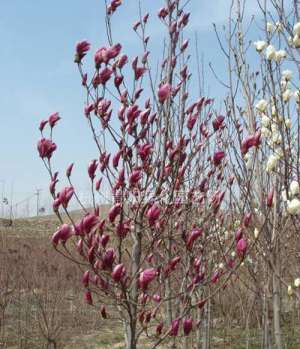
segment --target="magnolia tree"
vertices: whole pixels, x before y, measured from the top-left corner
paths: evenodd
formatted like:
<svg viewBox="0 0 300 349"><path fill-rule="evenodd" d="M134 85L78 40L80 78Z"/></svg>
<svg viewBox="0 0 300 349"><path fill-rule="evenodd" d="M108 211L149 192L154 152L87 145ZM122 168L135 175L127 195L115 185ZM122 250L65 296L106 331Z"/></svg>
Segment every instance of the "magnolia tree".
<svg viewBox="0 0 300 349"><path fill-rule="evenodd" d="M256 23L251 18L250 23L245 16L246 1L233 0L228 25L225 31L225 40L221 40L221 34L217 32L220 44L228 64L228 80L222 83L228 90L228 96L225 101L226 111L229 121L228 134L232 141L230 155L231 168L236 179L234 197L239 209L248 212L252 219L251 229L253 233L252 239L255 245L252 256L252 265L249 270L257 282L258 292L261 296L264 348L283 348L281 323L282 285L286 289L289 296L299 296L300 278L290 266L297 263L297 250L300 206L299 193L299 159L300 151L299 104L300 100L299 87L299 54L300 40L299 3L295 1L286 2L274 0L257 1L259 12ZM269 312L272 314L273 330L270 326Z"/></svg>
<svg viewBox="0 0 300 349"><path fill-rule="evenodd" d="M107 45L95 50L93 71L86 73L83 62L90 50L90 44L84 40L76 45L75 59L86 96L84 115L96 146L95 159L91 160L87 172L91 185L93 207L84 207L72 183L73 164L65 171L70 186L58 189L59 174L55 171L52 159L56 149L53 137L53 130L60 118L57 112L40 124L41 138L38 143L38 151L51 178L50 191L53 198L53 208L61 224L51 239L54 248L81 268L85 302L99 309L99 314L108 321L117 317L123 324L127 349L136 349L139 341L147 339L148 348L156 348L166 341L180 347L192 347L192 333L199 330L202 310L208 300L223 289L244 258L248 247L247 236L238 233L249 225L250 217L242 209L237 211L234 201L233 178L227 165L231 141L226 119L214 112L212 99L201 95L195 97L191 95L192 77L188 51L190 43L185 37L184 31L188 24L190 15L185 9L187 4L181 0L167 1L157 13L166 37L157 71L151 69L151 39L146 30L151 17L140 10L140 17L133 27L133 33L140 44L140 55L130 58L123 51L122 45L113 36L113 21L118 12L127 9L120 1L114 0L106 6ZM104 215L99 204L102 192L108 187L114 198L108 213ZM71 200L77 200L82 208L82 220L74 221L68 209ZM236 236L224 240L223 232L238 229ZM241 222L235 227L237 218Z"/></svg>

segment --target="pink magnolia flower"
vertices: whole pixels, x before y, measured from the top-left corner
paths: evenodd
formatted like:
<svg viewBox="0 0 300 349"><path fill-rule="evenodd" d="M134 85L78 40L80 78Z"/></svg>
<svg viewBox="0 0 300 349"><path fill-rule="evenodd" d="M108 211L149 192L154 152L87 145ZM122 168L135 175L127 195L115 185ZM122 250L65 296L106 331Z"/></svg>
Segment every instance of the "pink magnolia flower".
<svg viewBox="0 0 300 349"><path fill-rule="evenodd" d="M52 178L49 186L49 190L52 195L56 194L55 193L56 185L59 180L58 179L58 172L56 172Z"/></svg>
<svg viewBox="0 0 300 349"><path fill-rule="evenodd" d="M142 173L141 170L135 170L130 174L129 179L129 183L131 187L132 187L136 186L139 181L140 181L142 177Z"/></svg>
<svg viewBox="0 0 300 349"><path fill-rule="evenodd" d="M48 122L48 120L43 120L40 122L39 129L41 131L41 133Z"/></svg>
<svg viewBox="0 0 300 349"><path fill-rule="evenodd" d="M142 125L145 125L147 123L151 110L152 109L148 108L147 109L140 113L140 120Z"/></svg>
<svg viewBox="0 0 300 349"><path fill-rule="evenodd" d="M177 265L181 260L181 257L179 256L178 256L174 257L174 258L170 260L169 265L169 269L173 271L173 269L174 271Z"/></svg>
<svg viewBox="0 0 300 349"><path fill-rule="evenodd" d="M53 201L53 202L52 206L54 211L57 211L59 208L61 204L61 203L58 197Z"/></svg>
<svg viewBox="0 0 300 349"><path fill-rule="evenodd" d="M85 303L89 305L93 305L93 301L91 292L89 291L91 290L86 290L84 295L84 299Z"/></svg>
<svg viewBox="0 0 300 349"><path fill-rule="evenodd" d="M107 13L108 15L112 15L122 3L122 0L112 0L111 4L109 5L107 9Z"/></svg>
<svg viewBox="0 0 300 349"><path fill-rule="evenodd" d="M190 115L190 116L187 121L187 128L191 131L194 127L195 123L196 123L198 118L198 114L194 114Z"/></svg>
<svg viewBox="0 0 300 349"><path fill-rule="evenodd" d="M118 178L116 184L116 189L117 189L124 186L125 182L125 172L124 168L120 170L118 174Z"/></svg>
<svg viewBox="0 0 300 349"><path fill-rule="evenodd" d="M107 49L105 47L101 47L103 48L98 49L95 54L94 59L96 67L96 68L100 68L101 64L103 63L107 64L108 62L108 58Z"/></svg>
<svg viewBox="0 0 300 349"><path fill-rule="evenodd" d="M95 214L89 213L80 221L80 223L75 225L75 229L76 235L80 235L80 236L88 234L96 229L99 223L99 220Z"/></svg>
<svg viewBox="0 0 300 349"><path fill-rule="evenodd" d="M113 248L109 248L105 253L103 257L103 265L105 269L111 269L115 258L115 253Z"/></svg>
<svg viewBox="0 0 300 349"><path fill-rule="evenodd" d="M161 296L157 294L154 294L152 298L153 298L153 299L156 303L160 303L161 299Z"/></svg>
<svg viewBox="0 0 300 349"><path fill-rule="evenodd" d="M91 180L94 180L95 176L95 171L96 173L97 167L98 165L97 160L93 160L88 167L88 174Z"/></svg>
<svg viewBox="0 0 300 349"><path fill-rule="evenodd" d="M217 117L212 123L213 127L215 131L219 130L223 125L223 120L224 122L225 117L220 115L221 116L217 116Z"/></svg>
<svg viewBox="0 0 300 349"><path fill-rule="evenodd" d="M147 160L150 154L151 154L152 146L151 144L147 143L145 144L140 147L138 152L140 156L142 161L143 161Z"/></svg>
<svg viewBox="0 0 300 349"><path fill-rule="evenodd" d="M114 81L115 86L118 90L119 88L122 83L124 79L124 77L120 75L116 75L118 76L115 76Z"/></svg>
<svg viewBox="0 0 300 349"><path fill-rule="evenodd" d="M146 215L148 219L150 227L151 225L152 227L159 218L161 211L159 207L155 204L153 204L148 210L146 214Z"/></svg>
<svg viewBox="0 0 300 349"><path fill-rule="evenodd" d="M225 195L225 194L224 190L223 192L217 191L213 196L211 200L212 209L213 207L215 214L218 211L223 200Z"/></svg>
<svg viewBox="0 0 300 349"><path fill-rule="evenodd" d="M110 236L107 234L103 234L101 237L101 244L103 248L105 248L110 239Z"/></svg>
<svg viewBox="0 0 300 349"><path fill-rule="evenodd" d="M128 61L128 57L125 55L124 55L120 57L118 61L118 68L121 69L123 68Z"/></svg>
<svg viewBox="0 0 300 349"><path fill-rule="evenodd" d="M119 223L117 227L117 235L121 238L125 238L128 233L129 233L130 229L130 222L129 220L127 221L122 222L124 223Z"/></svg>
<svg viewBox="0 0 300 349"><path fill-rule="evenodd" d="M240 228L239 227L235 233L235 240L238 242L243 236L243 230Z"/></svg>
<svg viewBox="0 0 300 349"><path fill-rule="evenodd" d="M122 47L122 45L118 43L118 44L115 45L109 48L108 47L107 54L109 60L117 57L121 51Z"/></svg>
<svg viewBox="0 0 300 349"><path fill-rule="evenodd" d="M68 167L66 171L66 176L69 178L71 176L74 165L74 163L71 163Z"/></svg>
<svg viewBox="0 0 300 349"><path fill-rule="evenodd" d="M87 105L84 109L84 114L87 118L89 116L91 112L95 110L95 106L94 104L91 104Z"/></svg>
<svg viewBox="0 0 300 349"><path fill-rule="evenodd" d="M59 194L58 198L61 205L66 209L74 193L74 191L73 187L65 187Z"/></svg>
<svg viewBox="0 0 300 349"><path fill-rule="evenodd" d="M135 75L135 79L136 81L140 79L144 74L147 70L145 67L136 67L134 70Z"/></svg>
<svg viewBox="0 0 300 349"><path fill-rule="evenodd" d="M60 119L61 119L58 112L55 113L51 115L50 116L48 120L50 127L53 128Z"/></svg>
<svg viewBox="0 0 300 349"><path fill-rule="evenodd" d="M245 254L247 250L248 244L246 239L242 238L238 241L236 248L237 250L237 254L241 257L243 257Z"/></svg>
<svg viewBox="0 0 300 349"><path fill-rule="evenodd" d="M114 268L112 273L112 277L115 282L119 282L125 274L126 272L124 265L121 263L122 264L117 264Z"/></svg>
<svg viewBox="0 0 300 349"><path fill-rule="evenodd" d="M162 19L165 19L169 13L168 9L166 8L161 8L158 13L158 17Z"/></svg>
<svg viewBox="0 0 300 349"><path fill-rule="evenodd" d="M180 48L181 52L185 51L189 44L189 40L185 40Z"/></svg>
<svg viewBox="0 0 300 349"><path fill-rule="evenodd" d="M164 103L170 97L172 92L172 88L170 84L168 83L164 83L158 90L158 96L160 103Z"/></svg>
<svg viewBox="0 0 300 349"><path fill-rule="evenodd" d="M218 151L214 154L213 158L213 162L215 166L216 166L220 165L222 160L225 156L225 152L223 151Z"/></svg>
<svg viewBox="0 0 300 349"><path fill-rule="evenodd" d="M246 228L249 226L252 218L252 214L250 213L246 213L244 216L243 223Z"/></svg>
<svg viewBox="0 0 300 349"><path fill-rule="evenodd" d="M183 27L187 25L189 20L190 14L191 13L184 13L179 21L179 27Z"/></svg>
<svg viewBox="0 0 300 349"><path fill-rule="evenodd" d="M111 209L110 209L108 214L109 220L112 224L114 222L117 216L121 213L122 209L122 207L120 203L115 204Z"/></svg>
<svg viewBox="0 0 300 349"><path fill-rule="evenodd" d="M117 152L114 156L112 161L114 169L115 168L117 168L119 163L120 158L122 154L122 150L121 150Z"/></svg>
<svg viewBox="0 0 300 349"><path fill-rule="evenodd" d="M156 332L157 336L160 336L162 334L163 324L164 323L159 323L156 328Z"/></svg>
<svg viewBox="0 0 300 349"><path fill-rule="evenodd" d="M111 154L106 154L106 152L104 152L100 157L99 161L100 165L100 171L103 172L104 172L104 171L107 167L109 163L110 155Z"/></svg>
<svg viewBox="0 0 300 349"><path fill-rule="evenodd" d="M243 139L241 146L241 150L242 154L246 154L249 150L251 148L254 146L258 148L261 142L261 131L259 130L253 135L248 136L244 141Z"/></svg>
<svg viewBox="0 0 300 349"><path fill-rule="evenodd" d="M49 159L51 158L54 152L57 148L56 144L52 141L53 140L43 138L39 141L38 142L37 147L39 154L42 159L46 158Z"/></svg>
<svg viewBox="0 0 300 349"><path fill-rule="evenodd" d="M180 323L180 319L177 319L173 320L171 324L171 328L169 334L171 336L177 336L178 334Z"/></svg>
<svg viewBox="0 0 300 349"><path fill-rule="evenodd" d="M86 271L85 271L82 278L82 282L83 286L87 288L89 286L90 274L89 270L88 270Z"/></svg>
<svg viewBox="0 0 300 349"><path fill-rule="evenodd" d="M155 279L158 274L157 270L153 268L148 268L150 269L147 269L142 272L141 273L139 277L139 285L141 289L146 290L149 284Z"/></svg>
<svg viewBox="0 0 300 349"><path fill-rule="evenodd" d="M215 271L212 275L211 279L211 283L214 284L216 284L218 282L220 274L219 275L219 271Z"/></svg>
<svg viewBox="0 0 300 349"><path fill-rule="evenodd" d="M195 241L200 237L203 233L202 229L198 228L194 228L190 234L189 235L187 239L187 240L186 244L188 249L191 250Z"/></svg>
<svg viewBox="0 0 300 349"><path fill-rule="evenodd" d="M52 242L55 246L61 241L64 243L66 243L69 238L73 235L74 235L74 232L70 225L66 224L64 224L53 234L52 238Z"/></svg>
<svg viewBox="0 0 300 349"><path fill-rule="evenodd" d="M80 63L82 59L86 54L89 51L90 47L90 43L88 43L85 39L84 41L78 42L76 46L75 62L76 63Z"/></svg>
<svg viewBox="0 0 300 349"><path fill-rule="evenodd" d="M100 179L96 181L96 183L95 187L96 191L99 191L101 186L102 180L102 178L100 178Z"/></svg>
<svg viewBox="0 0 300 349"><path fill-rule="evenodd" d="M139 115L140 114L140 110L139 110L137 105L134 105L128 108L127 116L127 119L129 124L132 124Z"/></svg>
<svg viewBox="0 0 300 349"><path fill-rule="evenodd" d="M105 85L107 81L109 81L111 77L113 72L112 71L110 68L107 67L103 69L99 74L99 82L100 84Z"/></svg>
<svg viewBox="0 0 300 349"><path fill-rule="evenodd" d="M274 188L268 193L267 200L267 207L271 208L273 205L274 189Z"/></svg>
<svg viewBox="0 0 300 349"><path fill-rule="evenodd" d="M191 318L187 318L183 320L183 327L184 335L187 336L188 336L191 331L192 331L193 325L193 319Z"/></svg>

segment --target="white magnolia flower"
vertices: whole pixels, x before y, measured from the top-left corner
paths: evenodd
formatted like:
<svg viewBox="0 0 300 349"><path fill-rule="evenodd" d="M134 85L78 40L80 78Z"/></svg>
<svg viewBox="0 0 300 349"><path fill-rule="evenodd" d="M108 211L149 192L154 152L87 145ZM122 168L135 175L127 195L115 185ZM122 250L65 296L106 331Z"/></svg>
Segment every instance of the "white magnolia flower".
<svg viewBox="0 0 300 349"><path fill-rule="evenodd" d="M277 114L277 110L275 106L273 105L271 109L271 112L272 116L276 116Z"/></svg>
<svg viewBox="0 0 300 349"><path fill-rule="evenodd" d="M246 163L249 159L250 161L250 154L248 153L247 152L244 156L244 160Z"/></svg>
<svg viewBox="0 0 300 349"><path fill-rule="evenodd" d="M300 102L300 90L298 90L294 92L294 96L297 102Z"/></svg>
<svg viewBox="0 0 300 349"><path fill-rule="evenodd" d="M254 230L254 235L255 239L257 239L259 235L259 231L256 227Z"/></svg>
<svg viewBox="0 0 300 349"><path fill-rule="evenodd" d="M250 160L246 162L246 167L247 169L251 169L253 165L253 162L250 158Z"/></svg>
<svg viewBox="0 0 300 349"><path fill-rule="evenodd" d="M224 264L222 263L219 264L219 269L222 269L220 270L224 269Z"/></svg>
<svg viewBox="0 0 300 349"><path fill-rule="evenodd" d="M294 25L293 32L294 30L294 34L296 34L300 35L300 22L298 22Z"/></svg>
<svg viewBox="0 0 300 349"><path fill-rule="evenodd" d="M300 287L300 278L296 278L294 281L294 285L297 289L298 288Z"/></svg>
<svg viewBox="0 0 300 349"><path fill-rule="evenodd" d="M288 213L292 215L293 215L297 214L300 210L300 201L296 198L295 198L290 201L288 201L287 208Z"/></svg>
<svg viewBox="0 0 300 349"><path fill-rule="evenodd" d="M288 292L287 290L288 296L292 296L293 294L293 290L291 285L288 285Z"/></svg>
<svg viewBox="0 0 300 349"><path fill-rule="evenodd" d="M266 100L262 99L256 104L256 109L261 112L267 111L266 110L268 104Z"/></svg>
<svg viewBox="0 0 300 349"><path fill-rule="evenodd" d="M275 61L279 63L281 60L287 57L286 51L281 49L281 50L276 51L275 54L275 58L274 56Z"/></svg>
<svg viewBox="0 0 300 349"><path fill-rule="evenodd" d="M300 36L297 34L293 37L292 42L295 47L299 47L300 45Z"/></svg>
<svg viewBox="0 0 300 349"><path fill-rule="evenodd" d="M233 259L236 255L237 254L233 251L231 254L231 256Z"/></svg>
<svg viewBox="0 0 300 349"><path fill-rule="evenodd" d="M262 126L265 127L269 127L271 122L271 120L268 116L264 114L262 117Z"/></svg>
<svg viewBox="0 0 300 349"><path fill-rule="evenodd" d="M267 43L264 41L256 41L255 43L254 41L254 45L255 47L258 52L262 52L267 46Z"/></svg>
<svg viewBox="0 0 300 349"><path fill-rule="evenodd" d="M269 45L266 49L266 56L267 60L271 60L270 61L274 59L276 55L276 51L274 47L275 46Z"/></svg>
<svg viewBox="0 0 300 349"><path fill-rule="evenodd" d="M282 199L285 203L287 200L287 195L285 190L283 190L281 194Z"/></svg>
<svg viewBox="0 0 300 349"><path fill-rule="evenodd" d="M273 133L278 132L278 127L276 123L274 121L271 126L272 133L273 132L275 132Z"/></svg>
<svg viewBox="0 0 300 349"><path fill-rule="evenodd" d="M267 22L267 32L272 33L274 30L275 29L273 24L271 22Z"/></svg>
<svg viewBox="0 0 300 349"><path fill-rule="evenodd" d="M294 180L290 183L290 187L289 189L292 196L296 196L294 195L299 194L300 190L300 187L298 182Z"/></svg>
<svg viewBox="0 0 300 349"><path fill-rule="evenodd" d="M275 151L275 153L278 158L278 159L282 159L284 154L283 151L284 150L280 147L281 148L276 148Z"/></svg>
<svg viewBox="0 0 300 349"><path fill-rule="evenodd" d="M290 118L287 118L285 121L285 125L287 129L290 129L292 125L292 122Z"/></svg>
<svg viewBox="0 0 300 349"><path fill-rule="evenodd" d="M293 95L292 91L289 89L287 89L283 92L282 97L284 102L287 103Z"/></svg>
<svg viewBox="0 0 300 349"><path fill-rule="evenodd" d="M276 132L272 134L272 140L273 144L281 144L282 142L282 137L280 133L278 132Z"/></svg>
<svg viewBox="0 0 300 349"><path fill-rule="evenodd" d="M284 120L283 116L282 115L278 115L277 117L277 121L278 123L282 123Z"/></svg>
<svg viewBox="0 0 300 349"><path fill-rule="evenodd" d="M282 78L288 81L292 79L292 74L293 74L291 70L286 70L282 71Z"/></svg>
<svg viewBox="0 0 300 349"><path fill-rule="evenodd" d="M261 130L261 134L263 137L267 137L266 138L271 136L271 132L268 128L264 127L262 127Z"/></svg>
<svg viewBox="0 0 300 349"><path fill-rule="evenodd" d="M278 157L275 155L273 154L268 158L266 167L266 171L269 172L273 171L276 167L278 161Z"/></svg>
<svg viewBox="0 0 300 349"><path fill-rule="evenodd" d="M283 91L290 87L289 81L284 79L283 77L280 82L281 90Z"/></svg>

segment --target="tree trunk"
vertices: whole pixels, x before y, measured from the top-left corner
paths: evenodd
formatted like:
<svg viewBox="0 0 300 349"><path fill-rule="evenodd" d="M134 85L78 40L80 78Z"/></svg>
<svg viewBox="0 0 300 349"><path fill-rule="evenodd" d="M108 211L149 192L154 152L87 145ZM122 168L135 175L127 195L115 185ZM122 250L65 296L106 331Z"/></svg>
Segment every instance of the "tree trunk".
<svg viewBox="0 0 300 349"><path fill-rule="evenodd" d="M129 324L129 323L125 325L125 335L126 349L137 349L136 336L136 323L134 324Z"/></svg>
<svg viewBox="0 0 300 349"><path fill-rule="evenodd" d="M203 330L202 345L202 349L209 349L210 347L210 327L211 311L210 300L206 303L204 311L204 323Z"/></svg>
<svg viewBox="0 0 300 349"><path fill-rule="evenodd" d="M281 312L280 301L280 286L278 278L274 272L273 275L273 313L274 333L275 343L276 349L282 349L282 335L280 319Z"/></svg>

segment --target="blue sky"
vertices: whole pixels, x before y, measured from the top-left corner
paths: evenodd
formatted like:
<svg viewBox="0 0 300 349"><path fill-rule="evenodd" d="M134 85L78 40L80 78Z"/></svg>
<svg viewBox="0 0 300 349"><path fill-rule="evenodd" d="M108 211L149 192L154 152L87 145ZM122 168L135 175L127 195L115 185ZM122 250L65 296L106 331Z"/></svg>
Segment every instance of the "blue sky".
<svg viewBox="0 0 300 349"><path fill-rule="evenodd" d="M13 201L17 202L30 195L38 188L42 188L45 201L49 179L36 151L36 143L39 137L37 127L40 120L57 111L61 114L62 120L57 128L55 137L59 150L54 157L56 167L62 172L70 162L75 161L76 165L75 178L79 190L84 191L89 187L85 170L88 162L96 156L94 145L89 136L88 128L82 114L84 99L77 70L73 60L75 42L86 38L92 45L93 51L106 44L103 21L103 0L55 0L49 1L27 0L0 0L0 32L1 40L0 73L1 78L0 91L1 100L0 107L0 181L5 181L6 196L10 196L9 192L13 182ZM228 17L228 0L203 1L192 0L190 7L192 18L190 29L187 35L193 38L195 32L198 33L200 50L207 64L210 60L217 68L224 66L212 27L212 21L221 27ZM130 26L138 17L137 0L124 0L124 4L114 18L117 25L114 30L115 41L123 43L126 51L131 57L142 52L141 48L136 44L136 38ZM156 17L157 10L163 4L163 0L141 0L143 8L151 13L152 17L150 32L154 45L153 55L158 54L162 28ZM206 84L215 95L220 95L220 87L207 69ZM249 12L256 11L254 6Z"/></svg>

